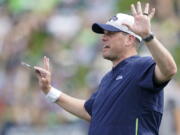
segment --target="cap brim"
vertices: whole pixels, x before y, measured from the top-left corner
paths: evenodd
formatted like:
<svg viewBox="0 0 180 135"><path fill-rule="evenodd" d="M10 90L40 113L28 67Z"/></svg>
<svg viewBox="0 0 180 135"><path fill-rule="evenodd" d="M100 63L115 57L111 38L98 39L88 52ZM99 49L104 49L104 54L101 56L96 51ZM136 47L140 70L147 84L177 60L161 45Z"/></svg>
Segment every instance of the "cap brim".
<svg viewBox="0 0 180 135"><path fill-rule="evenodd" d="M113 26L106 24L94 23L92 26L92 31L99 34L104 34L104 30L110 31L113 32L117 32L121 31L117 28Z"/></svg>
<svg viewBox="0 0 180 135"><path fill-rule="evenodd" d="M119 29L111 25L107 24L94 23L92 26L92 31L99 34L104 34L105 29L106 31L117 32L121 32L119 31L123 32L128 33L136 37L139 42L141 42L142 38L141 40L141 37L135 34L131 31L127 30L122 29L124 28Z"/></svg>

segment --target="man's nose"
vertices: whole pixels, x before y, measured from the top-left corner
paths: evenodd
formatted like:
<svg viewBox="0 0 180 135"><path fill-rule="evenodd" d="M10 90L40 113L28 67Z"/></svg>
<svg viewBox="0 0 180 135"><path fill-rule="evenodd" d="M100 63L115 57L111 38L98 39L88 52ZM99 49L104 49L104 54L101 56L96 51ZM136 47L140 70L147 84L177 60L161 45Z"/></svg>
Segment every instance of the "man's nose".
<svg viewBox="0 0 180 135"><path fill-rule="evenodd" d="M106 34L105 33L102 37L102 41L104 42L108 40L108 38Z"/></svg>

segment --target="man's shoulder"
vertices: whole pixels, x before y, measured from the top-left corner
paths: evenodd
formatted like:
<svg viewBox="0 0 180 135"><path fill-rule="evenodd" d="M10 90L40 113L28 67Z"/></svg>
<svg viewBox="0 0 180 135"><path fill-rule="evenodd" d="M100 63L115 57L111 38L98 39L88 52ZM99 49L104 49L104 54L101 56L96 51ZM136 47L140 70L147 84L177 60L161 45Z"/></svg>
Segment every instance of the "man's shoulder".
<svg viewBox="0 0 180 135"><path fill-rule="evenodd" d="M141 56L137 57L136 61L139 62L143 62L154 61L152 57L150 56Z"/></svg>
<svg viewBox="0 0 180 135"><path fill-rule="evenodd" d="M132 61L133 64L141 66L143 65L147 65L155 63L154 59L150 56L140 56L138 57Z"/></svg>
<svg viewBox="0 0 180 135"><path fill-rule="evenodd" d="M145 71L154 65L155 65L155 62L152 57L148 56L140 56L136 58L130 62L128 66L129 66L128 69L129 69L133 72L140 73L138 72L142 73L140 72Z"/></svg>

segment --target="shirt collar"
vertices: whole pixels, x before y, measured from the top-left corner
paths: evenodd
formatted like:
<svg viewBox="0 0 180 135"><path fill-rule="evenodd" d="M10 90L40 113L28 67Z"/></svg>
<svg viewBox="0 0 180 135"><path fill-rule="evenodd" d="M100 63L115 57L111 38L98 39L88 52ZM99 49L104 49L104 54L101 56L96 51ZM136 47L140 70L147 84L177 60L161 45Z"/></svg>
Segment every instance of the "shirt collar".
<svg viewBox="0 0 180 135"><path fill-rule="evenodd" d="M135 58L140 57L137 55L133 55L135 56L131 56L125 59L119 63L114 67L113 67L111 71L113 72L111 73L117 73L121 67L122 67L126 64L131 61Z"/></svg>

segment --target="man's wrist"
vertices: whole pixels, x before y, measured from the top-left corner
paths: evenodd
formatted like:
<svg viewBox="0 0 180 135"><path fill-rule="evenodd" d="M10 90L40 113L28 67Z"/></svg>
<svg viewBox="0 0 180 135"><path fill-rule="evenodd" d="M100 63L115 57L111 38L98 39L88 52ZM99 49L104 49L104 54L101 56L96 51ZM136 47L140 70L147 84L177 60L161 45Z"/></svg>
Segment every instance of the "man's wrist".
<svg viewBox="0 0 180 135"><path fill-rule="evenodd" d="M152 32L147 35L143 37L142 36L143 41L147 43L148 42L152 41L154 38L154 34Z"/></svg>
<svg viewBox="0 0 180 135"><path fill-rule="evenodd" d="M41 88L46 95L50 90L52 86L50 85L46 86Z"/></svg>
<svg viewBox="0 0 180 135"><path fill-rule="evenodd" d="M49 91L46 95L47 100L48 100L53 103L57 101L59 98L62 92L59 90L51 86L50 90Z"/></svg>

